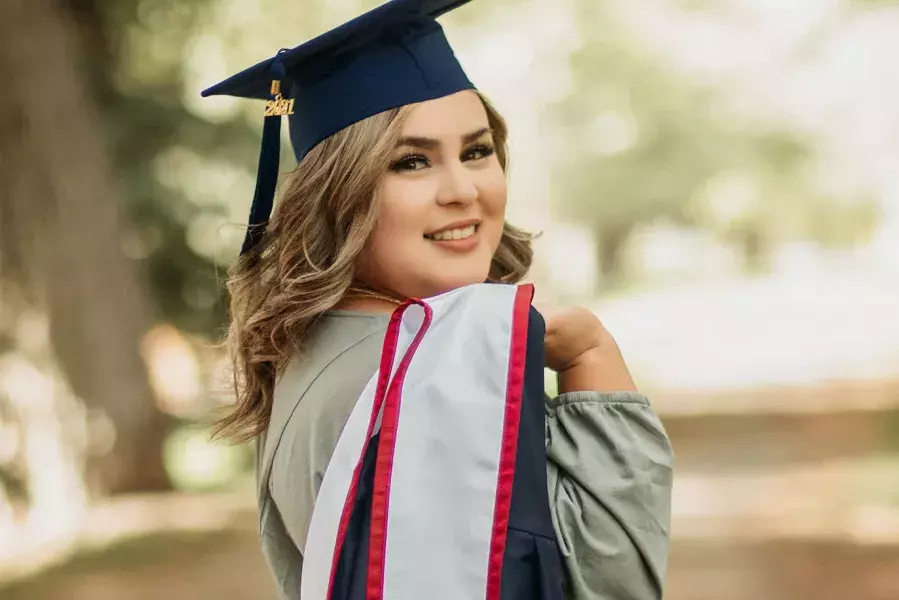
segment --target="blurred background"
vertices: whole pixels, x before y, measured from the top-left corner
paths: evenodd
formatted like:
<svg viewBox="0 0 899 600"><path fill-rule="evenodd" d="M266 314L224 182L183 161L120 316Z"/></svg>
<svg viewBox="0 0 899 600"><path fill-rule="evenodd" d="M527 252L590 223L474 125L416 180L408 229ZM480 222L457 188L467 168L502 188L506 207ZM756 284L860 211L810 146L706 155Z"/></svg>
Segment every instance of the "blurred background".
<svg viewBox="0 0 899 600"><path fill-rule="evenodd" d="M894 600L899 597L899 65L899 3L886 0L479 0L442 20L468 74L508 119L512 131L511 221L542 233L533 278L542 297L592 306L611 330L662 417L677 452L672 555L666 597L672 600ZM224 271L238 253L252 191L262 123L261 103L223 98L200 99L199 90L277 51L300 43L379 3L371 0L3 0L0 4L0 596L5 600L275 598L257 543L251 448L210 443L207 422L231 397L221 340L225 323Z"/></svg>

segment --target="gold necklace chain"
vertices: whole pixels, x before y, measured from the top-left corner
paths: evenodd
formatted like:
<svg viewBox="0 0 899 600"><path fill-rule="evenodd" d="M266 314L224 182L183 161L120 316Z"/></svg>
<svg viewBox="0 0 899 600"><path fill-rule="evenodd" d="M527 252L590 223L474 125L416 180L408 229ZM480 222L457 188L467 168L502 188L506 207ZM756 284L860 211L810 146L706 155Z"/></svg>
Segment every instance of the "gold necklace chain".
<svg viewBox="0 0 899 600"><path fill-rule="evenodd" d="M348 289L347 297L364 297L381 300L387 302L397 305L403 304L403 300L384 294L375 291L367 288L353 286Z"/></svg>

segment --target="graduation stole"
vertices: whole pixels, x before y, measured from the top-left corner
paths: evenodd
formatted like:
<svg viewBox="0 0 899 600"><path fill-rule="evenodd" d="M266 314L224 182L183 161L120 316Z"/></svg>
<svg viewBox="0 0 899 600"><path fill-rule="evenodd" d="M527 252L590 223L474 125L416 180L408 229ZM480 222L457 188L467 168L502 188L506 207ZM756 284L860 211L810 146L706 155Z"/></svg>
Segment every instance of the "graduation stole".
<svg viewBox="0 0 899 600"><path fill-rule="evenodd" d="M427 300L410 300L396 309L387 329L379 369L362 392L340 436L317 497L306 541L301 582L301 600L330 600L337 566L353 508L362 462L373 436L380 432L374 476L365 600L454 600L479 598L498 600L514 476L520 412L524 382L528 319L534 289L529 285L476 284Z"/></svg>

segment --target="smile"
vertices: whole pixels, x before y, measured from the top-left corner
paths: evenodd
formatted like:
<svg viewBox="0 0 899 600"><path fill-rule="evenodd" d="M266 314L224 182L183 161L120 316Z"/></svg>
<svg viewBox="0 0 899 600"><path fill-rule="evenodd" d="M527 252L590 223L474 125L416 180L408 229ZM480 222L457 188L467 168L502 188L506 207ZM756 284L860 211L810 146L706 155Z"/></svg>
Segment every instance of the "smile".
<svg viewBox="0 0 899 600"><path fill-rule="evenodd" d="M424 234L426 239L437 241L444 241L463 240L469 238L474 235L478 228L478 225L468 225L470 226L441 231L431 234Z"/></svg>

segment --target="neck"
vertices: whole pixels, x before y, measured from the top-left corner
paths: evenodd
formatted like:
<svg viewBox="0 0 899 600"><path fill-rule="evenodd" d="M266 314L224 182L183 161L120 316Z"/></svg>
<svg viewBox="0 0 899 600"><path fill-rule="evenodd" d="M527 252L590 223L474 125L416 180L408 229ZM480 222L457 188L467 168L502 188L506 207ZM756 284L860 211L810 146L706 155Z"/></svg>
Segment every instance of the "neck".
<svg viewBox="0 0 899 600"><path fill-rule="evenodd" d="M354 282L349 288L341 302L336 307L340 309L373 312L391 313L406 299L397 294L379 290L362 282Z"/></svg>

